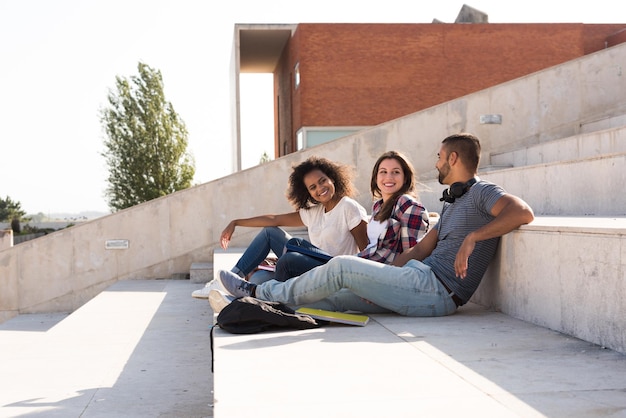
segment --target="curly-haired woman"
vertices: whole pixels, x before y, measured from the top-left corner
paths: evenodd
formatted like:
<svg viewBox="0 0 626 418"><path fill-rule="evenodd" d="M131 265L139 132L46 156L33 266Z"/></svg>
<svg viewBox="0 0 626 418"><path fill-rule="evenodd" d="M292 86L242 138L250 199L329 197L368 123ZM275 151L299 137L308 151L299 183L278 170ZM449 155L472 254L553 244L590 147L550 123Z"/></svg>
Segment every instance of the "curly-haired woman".
<svg viewBox="0 0 626 418"><path fill-rule="evenodd" d="M285 245L292 237L280 227L290 227L307 226L310 243L333 256L338 255L356 254L368 245L366 211L353 197L355 192L352 182L352 173L349 167L318 157L311 157L293 168L289 181L287 197L296 211L277 215L271 214L232 220L223 231L221 235L221 247L226 249L237 226L252 227L263 227L262 231L255 237L231 271L244 278L259 266L271 251L279 257L276 276L282 276L280 272L282 266L288 266L290 272L295 271L304 272L321 264L321 261L296 253L284 253ZM210 283L206 288L193 292L192 297L207 298L210 290ZM285 263L281 262L281 258L286 256L289 260ZM292 276L283 274L287 278Z"/></svg>

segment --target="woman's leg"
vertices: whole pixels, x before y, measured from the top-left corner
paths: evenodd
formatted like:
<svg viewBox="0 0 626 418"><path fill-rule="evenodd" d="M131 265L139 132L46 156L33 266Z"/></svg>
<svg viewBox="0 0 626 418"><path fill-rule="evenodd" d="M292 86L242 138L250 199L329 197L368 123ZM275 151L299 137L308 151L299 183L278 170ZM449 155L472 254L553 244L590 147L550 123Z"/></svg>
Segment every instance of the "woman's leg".
<svg viewBox="0 0 626 418"><path fill-rule="evenodd" d="M277 257L281 257L285 243L292 237L279 227L265 227L253 240L247 248L235 266L231 271L237 274L241 277L244 277L255 269L268 255L271 250Z"/></svg>
<svg viewBox="0 0 626 418"><path fill-rule="evenodd" d="M296 277L310 270L325 263L318 260L296 252L287 252L280 257L276 265L275 275L275 279L282 282L294 277Z"/></svg>

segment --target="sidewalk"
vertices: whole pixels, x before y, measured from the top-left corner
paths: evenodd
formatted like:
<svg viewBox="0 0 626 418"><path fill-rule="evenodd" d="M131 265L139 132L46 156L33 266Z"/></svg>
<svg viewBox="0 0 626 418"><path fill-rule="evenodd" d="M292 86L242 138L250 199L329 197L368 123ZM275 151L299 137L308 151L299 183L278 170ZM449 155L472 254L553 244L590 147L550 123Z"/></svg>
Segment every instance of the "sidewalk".
<svg viewBox="0 0 626 418"><path fill-rule="evenodd" d="M210 370L210 349L209 330L213 315L208 303L195 300L190 297L192 291L202 287L187 280L136 280L118 282L70 315L58 314L21 315L0 325L0 417L212 417L212 374Z"/></svg>
<svg viewBox="0 0 626 418"><path fill-rule="evenodd" d="M374 315L366 327L333 325L314 330L273 332L250 335L234 335L215 329L215 375L210 372L209 328L214 318L207 301L190 298L191 292L202 286L185 280L136 280L117 283L72 314L22 315L0 325L0 417L216 417L220 418L279 417L498 417L626 417L626 356L471 304L452 316L440 318L409 318L392 315ZM212 397L213 377L215 382L215 406Z"/></svg>
<svg viewBox="0 0 626 418"><path fill-rule="evenodd" d="M476 305L470 304L461 308L457 314L440 318L409 318L392 315L373 315L369 324L364 327L338 325L312 330L265 333L248 336L232 335L218 329L215 333L215 417L342 417L494 417L626 417L626 356L495 312L489 312Z"/></svg>

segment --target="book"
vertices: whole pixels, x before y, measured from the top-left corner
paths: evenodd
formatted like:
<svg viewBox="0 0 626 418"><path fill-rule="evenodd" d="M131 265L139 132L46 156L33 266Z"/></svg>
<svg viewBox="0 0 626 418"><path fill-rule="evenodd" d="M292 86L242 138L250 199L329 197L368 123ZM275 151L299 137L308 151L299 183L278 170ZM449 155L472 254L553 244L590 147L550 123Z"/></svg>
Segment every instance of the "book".
<svg viewBox="0 0 626 418"><path fill-rule="evenodd" d="M299 313L311 316L315 319L352 325L365 326L369 322L369 318L367 315L347 313L330 311L311 308L300 308L295 311Z"/></svg>
<svg viewBox="0 0 626 418"><path fill-rule="evenodd" d="M333 256L323 250L304 240L290 239L285 246L287 251L296 252L300 253L319 260L323 262L326 262L332 258Z"/></svg>
<svg viewBox="0 0 626 418"><path fill-rule="evenodd" d="M278 259L275 257L268 257L256 268L259 270L264 270L274 272L276 268L276 264Z"/></svg>
<svg viewBox="0 0 626 418"><path fill-rule="evenodd" d="M262 270L274 272L275 270L275 265L266 265L262 264L257 267L259 269L257 270Z"/></svg>

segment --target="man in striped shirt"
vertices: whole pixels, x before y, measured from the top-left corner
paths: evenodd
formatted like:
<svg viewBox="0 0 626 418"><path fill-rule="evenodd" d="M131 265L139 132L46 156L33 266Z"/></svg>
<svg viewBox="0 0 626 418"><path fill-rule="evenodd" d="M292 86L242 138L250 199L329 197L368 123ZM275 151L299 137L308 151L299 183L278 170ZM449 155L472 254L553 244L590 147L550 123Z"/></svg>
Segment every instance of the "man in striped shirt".
<svg viewBox="0 0 626 418"><path fill-rule="evenodd" d="M441 316L451 314L468 301L478 286L490 262L494 257L501 236L534 219L533 211L523 199L507 193L499 186L479 179L476 175L480 158L480 142L474 135L464 133L449 136L442 141L436 165L439 175L439 182L449 186L441 200L444 204L439 222L415 246L396 257L393 266L349 256L337 256L326 264L285 282L270 281L256 286L226 271L220 271L220 280L227 291L235 297L252 296L263 300L283 302L290 305L312 307L335 311L353 310L368 313L394 312L408 316ZM228 302L228 298L217 293L210 300L216 313Z"/></svg>

